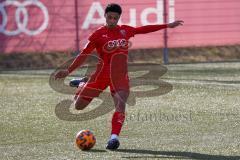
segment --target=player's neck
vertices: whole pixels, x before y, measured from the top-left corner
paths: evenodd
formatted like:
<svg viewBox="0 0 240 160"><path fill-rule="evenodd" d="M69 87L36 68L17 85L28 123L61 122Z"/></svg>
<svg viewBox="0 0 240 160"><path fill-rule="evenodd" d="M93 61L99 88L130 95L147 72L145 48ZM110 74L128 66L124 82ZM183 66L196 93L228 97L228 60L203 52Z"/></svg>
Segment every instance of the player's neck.
<svg viewBox="0 0 240 160"><path fill-rule="evenodd" d="M117 28L118 25L112 26L111 26L107 24L105 26L109 29L111 30Z"/></svg>

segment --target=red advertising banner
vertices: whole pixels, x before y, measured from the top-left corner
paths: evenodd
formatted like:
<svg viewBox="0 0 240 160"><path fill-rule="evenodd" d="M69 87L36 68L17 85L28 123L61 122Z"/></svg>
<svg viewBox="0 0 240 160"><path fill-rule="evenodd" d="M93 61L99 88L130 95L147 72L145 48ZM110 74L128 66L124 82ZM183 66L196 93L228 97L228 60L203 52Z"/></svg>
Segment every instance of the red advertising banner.
<svg viewBox="0 0 240 160"><path fill-rule="evenodd" d="M25 52L38 52L61 51L82 49L86 43L89 35L97 28L105 23L104 12L104 8L109 1L99 0L71 0L67 1L57 0L20 0L16 1L10 0L0 0L0 53ZM173 29L168 29L168 41L169 47L207 46L216 45L227 45L240 44L240 0L200 0L196 1L190 0L166 0L167 17L167 21L171 22L175 20L185 20L184 26ZM164 23L164 0L143 0L141 1L133 0L119 2L123 9L123 13L121 18L119 24L125 24L133 26L139 26L153 24L160 24ZM156 32L142 35L136 35L132 40L133 44L132 48L156 48L163 47L163 31Z"/></svg>

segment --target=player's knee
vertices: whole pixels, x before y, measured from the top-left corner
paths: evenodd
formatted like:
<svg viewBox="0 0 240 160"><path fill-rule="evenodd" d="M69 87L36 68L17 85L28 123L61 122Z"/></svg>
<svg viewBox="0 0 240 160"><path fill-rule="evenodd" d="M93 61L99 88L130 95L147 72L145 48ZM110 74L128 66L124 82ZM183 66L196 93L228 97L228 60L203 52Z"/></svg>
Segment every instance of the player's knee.
<svg viewBox="0 0 240 160"><path fill-rule="evenodd" d="M78 110L83 110L86 106L87 108L87 105L91 102L89 100L85 100L81 98L77 98L77 101L76 99L74 106L75 104L75 109Z"/></svg>
<svg viewBox="0 0 240 160"><path fill-rule="evenodd" d="M78 110L82 110L86 107L84 106L80 105L76 103L75 104L75 109Z"/></svg>
<svg viewBox="0 0 240 160"><path fill-rule="evenodd" d="M77 101L75 104L75 109L78 110L82 110L86 107L87 107L88 104L84 103L80 101L81 102Z"/></svg>
<svg viewBox="0 0 240 160"><path fill-rule="evenodd" d="M75 101L74 105L76 110L82 110L86 107L84 107L77 101Z"/></svg>

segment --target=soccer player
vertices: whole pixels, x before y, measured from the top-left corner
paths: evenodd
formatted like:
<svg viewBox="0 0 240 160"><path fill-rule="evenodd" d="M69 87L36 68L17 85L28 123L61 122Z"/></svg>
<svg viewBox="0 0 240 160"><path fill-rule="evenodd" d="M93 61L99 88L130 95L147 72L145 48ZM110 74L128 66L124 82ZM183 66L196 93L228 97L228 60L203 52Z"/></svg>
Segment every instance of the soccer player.
<svg viewBox="0 0 240 160"><path fill-rule="evenodd" d="M119 141L119 136L125 117L125 108L127 99L129 95L129 79L127 69L127 60L129 44L129 39L134 36L138 34L144 34L157 31L162 29L169 28L174 28L183 24L183 21L179 20L168 24L163 24L149 25L138 27L133 27L126 25L117 25L122 12L120 5L112 3L105 8L105 12L106 24L98 29L89 37L89 41L85 47L79 55L75 59L71 65L65 70L61 70L55 74L55 78L64 78L74 71L77 68L83 64L88 55L90 55L95 48L100 59L95 72L87 79L83 80L88 82L84 83L80 83L75 96L75 108L78 110L82 110L91 102L94 97L98 97L101 92L110 86L111 95L112 95L115 106L115 111L112 117L112 126L111 135L106 147L106 149L114 150L118 148L120 144Z"/></svg>

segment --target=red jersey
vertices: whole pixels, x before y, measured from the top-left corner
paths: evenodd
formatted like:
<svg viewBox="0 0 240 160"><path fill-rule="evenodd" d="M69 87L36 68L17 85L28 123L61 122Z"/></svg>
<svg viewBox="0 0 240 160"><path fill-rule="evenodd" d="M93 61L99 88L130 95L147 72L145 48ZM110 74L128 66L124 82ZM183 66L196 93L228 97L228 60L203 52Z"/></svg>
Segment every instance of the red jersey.
<svg viewBox="0 0 240 160"><path fill-rule="evenodd" d="M89 41L87 45L70 66L68 69L69 73L70 73L74 70L79 66L82 65L87 56L92 53L93 50L96 49L100 60L97 67L97 72L101 72L101 71L105 74L109 74L110 72L111 65L116 65L121 66L122 69L125 68L125 73L127 70L127 57L129 45L129 39L135 35L138 34L143 34L160 30L168 27L167 26L166 24L162 24L164 25L150 25L139 27L133 27L125 25L120 25L122 26L117 25L115 28L111 28L111 29L106 26L103 26L98 29L89 37ZM117 54L122 54L121 58L115 58L113 57ZM123 58L123 55L126 55L126 58Z"/></svg>

